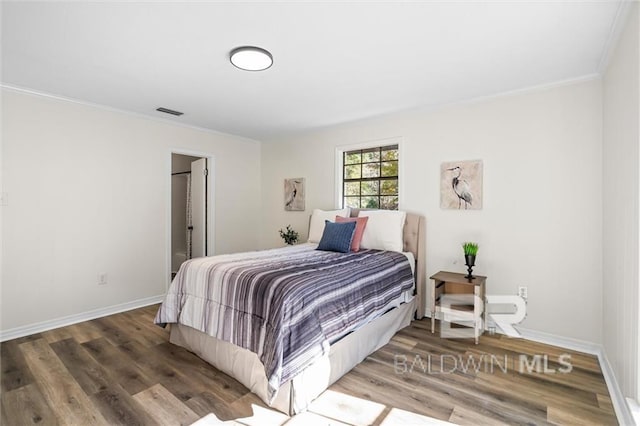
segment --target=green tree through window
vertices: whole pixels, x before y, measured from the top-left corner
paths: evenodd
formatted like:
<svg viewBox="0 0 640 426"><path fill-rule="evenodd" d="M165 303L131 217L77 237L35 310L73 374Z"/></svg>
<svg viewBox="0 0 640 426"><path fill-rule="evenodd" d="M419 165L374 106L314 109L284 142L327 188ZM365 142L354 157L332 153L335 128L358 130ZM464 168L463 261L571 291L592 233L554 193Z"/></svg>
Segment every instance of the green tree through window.
<svg viewBox="0 0 640 426"><path fill-rule="evenodd" d="M398 174L398 145L392 145L379 147L348 151L343 152L343 207L360 208L375 208L391 210L398 210L398 189L399 185Z"/></svg>

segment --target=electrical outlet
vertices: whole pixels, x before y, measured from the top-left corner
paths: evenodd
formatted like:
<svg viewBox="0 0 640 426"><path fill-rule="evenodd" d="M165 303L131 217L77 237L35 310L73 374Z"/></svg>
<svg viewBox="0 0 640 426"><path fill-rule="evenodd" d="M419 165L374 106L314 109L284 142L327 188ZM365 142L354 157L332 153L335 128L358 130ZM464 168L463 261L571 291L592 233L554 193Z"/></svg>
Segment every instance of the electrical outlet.
<svg viewBox="0 0 640 426"><path fill-rule="evenodd" d="M518 289L518 296L522 297L525 300L529 299L528 298L528 288L525 286L519 286Z"/></svg>
<svg viewBox="0 0 640 426"><path fill-rule="evenodd" d="M108 278L107 273L99 273L98 276L98 285L106 285L108 281Z"/></svg>

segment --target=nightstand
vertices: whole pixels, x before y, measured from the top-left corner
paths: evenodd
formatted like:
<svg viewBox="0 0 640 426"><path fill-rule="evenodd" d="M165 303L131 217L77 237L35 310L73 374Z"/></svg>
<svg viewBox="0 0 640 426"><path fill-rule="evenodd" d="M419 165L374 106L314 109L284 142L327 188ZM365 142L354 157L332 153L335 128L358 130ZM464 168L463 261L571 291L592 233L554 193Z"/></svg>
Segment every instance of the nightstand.
<svg viewBox="0 0 640 426"><path fill-rule="evenodd" d="M431 332L435 333L435 321L436 313L441 313L453 316L457 321L471 322L473 325L475 342L477 345L479 336L483 333L485 321L486 312L484 308L485 294L485 287L486 277L477 275L471 280L465 278L465 274L441 271L431 277ZM463 302L453 302L448 306L441 306L443 295L471 295L475 296L472 301L468 300Z"/></svg>

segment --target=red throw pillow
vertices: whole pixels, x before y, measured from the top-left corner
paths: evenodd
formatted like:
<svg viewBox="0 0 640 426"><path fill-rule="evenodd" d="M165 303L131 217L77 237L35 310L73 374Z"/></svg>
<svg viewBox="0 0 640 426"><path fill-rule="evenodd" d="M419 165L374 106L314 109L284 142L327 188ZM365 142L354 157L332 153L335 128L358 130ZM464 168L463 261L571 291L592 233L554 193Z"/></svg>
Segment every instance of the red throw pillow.
<svg viewBox="0 0 640 426"><path fill-rule="evenodd" d="M358 252L360 248L360 245L363 235L368 219L368 217L347 217L336 216L335 221L336 223L351 222L356 222L356 226L354 234L352 239L351 246L351 251Z"/></svg>

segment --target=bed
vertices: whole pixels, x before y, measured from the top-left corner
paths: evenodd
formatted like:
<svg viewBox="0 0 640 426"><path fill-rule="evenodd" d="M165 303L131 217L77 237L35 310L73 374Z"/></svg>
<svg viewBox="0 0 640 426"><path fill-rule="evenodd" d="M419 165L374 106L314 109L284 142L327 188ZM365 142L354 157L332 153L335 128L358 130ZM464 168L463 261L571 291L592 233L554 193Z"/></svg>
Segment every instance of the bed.
<svg viewBox="0 0 640 426"><path fill-rule="evenodd" d="M156 317L156 324L171 323L170 342L188 349L218 369L232 376L264 401L268 406L291 415L304 411L315 398L367 356L387 343L398 330L410 324L412 318L423 318L426 301L425 240L425 220L421 216L407 213L402 234L403 253L364 250L359 253L339 256L314 250L316 245L302 244L292 248L213 257L194 261L190 267L181 268ZM287 322L286 335L278 327L263 327L262 332L252 332L252 321L275 314L266 311L276 310L270 298L285 300L285 296L260 291L258 296L243 293L238 299L246 300L244 307L231 309L227 306L228 295L224 292L239 292L238 287L229 286L219 292L212 283L223 275L234 283L265 280L279 282L294 275L313 281L320 299L338 297L334 282L338 279L335 271L354 271L358 268L358 285L349 290L347 298L337 299L348 312L361 311L359 318L338 321L330 327L323 325L321 332L301 320ZM331 312L317 313L312 306L315 301L306 299L302 284L288 286L283 292L295 309L284 309L277 317L291 315L295 318L306 318L297 314L302 311L315 312L311 317L320 316L331 317ZM216 293L220 303L212 303L199 295L188 298L177 297L193 280L199 280L206 293ZM356 296L355 291L376 282L374 296ZM214 262L224 267L197 268L198 262ZM269 344L272 335L290 344ZM392 285L389 270L394 268L396 284ZM275 272L286 269L286 278L282 278ZM357 217L360 210L352 209L349 216ZM261 303L248 303L251 298L266 301ZM267 268L262 262L267 256L271 262ZM240 262L249 266L243 269L236 267ZM367 309L356 307L350 303L360 303ZM226 318L225 326L221 328L221 318Z"/></svg>

